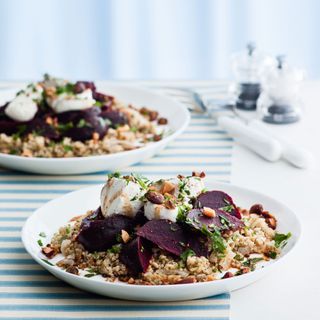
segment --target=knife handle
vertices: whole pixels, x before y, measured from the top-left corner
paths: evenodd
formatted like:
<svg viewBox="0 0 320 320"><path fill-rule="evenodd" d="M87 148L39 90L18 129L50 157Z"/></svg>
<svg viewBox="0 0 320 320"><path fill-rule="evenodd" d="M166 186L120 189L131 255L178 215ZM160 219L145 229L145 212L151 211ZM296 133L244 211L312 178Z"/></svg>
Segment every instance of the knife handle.
<svg viewBox="0 0 320 320"><path fill-rule="evenodd" d="M273 138L251 127L250 127L239 121L230 117L222 116L217 118L218 125L224 129L238 142L252 151L256 153L266 160L273 162L279 160L281 156L282 150L281 146L279 142Z"/></svg>
<svg viewBox="0 0 320 320"><path fill-rule="evenodd" d="M277 136L264 124L260 121L256 120L251 120L248 125L252 128L264 133L277 139L280 143L283 149L282 154L282 158L284 159L296 167L301 168L306 168L310 166L313 162L314 158L311 152L290 142L287 140Z"/></svg>

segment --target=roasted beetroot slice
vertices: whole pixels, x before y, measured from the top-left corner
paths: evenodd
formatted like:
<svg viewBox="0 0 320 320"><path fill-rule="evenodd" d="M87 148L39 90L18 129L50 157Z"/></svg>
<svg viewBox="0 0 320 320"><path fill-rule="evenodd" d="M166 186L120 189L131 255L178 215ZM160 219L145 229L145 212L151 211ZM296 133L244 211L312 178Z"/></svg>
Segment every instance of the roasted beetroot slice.
<svg viewBox="0 0 320 320"><path fill-rule="evenodd" d="M187 248L191 249L195 252L196 256L203 256L207 257L208 255L208 244L207 237L206 237L199 232L198 231L188 230L187 232L186 230L187 244Z"/></svg>
<svg viewBox="0 0 320 320"><path fill-rule="evenodd" d="M89 252L98 251L104 251L112 246L117 243L117 237L121 234L121 230L124 230L128 232L132 231L134 227L134 220L128 217L121 215L115 215L102 220L88 220L84 222L78 235L77 239Z"/></svg>
<svg viewBox="0 0 320 320"><path fill-rule="evenodd" d="M203 215L202 209L193 209L188 213L187 217L189 224L193 226L196 229L200 230L205 227L210 231L214 231L215 229L222 230L236 230L243 227L243 222L234 216L233 216L228 213L221 210L215 209L216 216L212 218L206 217L208 216Z"/></svg>
<svg viewBox="0 0 320 320"><path fill-rule="evenodd" d="M85 225L91 221L96 220L104 220L105 218L102 214L101 208L100 206L88 216L83 219L82 222L81 227L85 226Z"/></svg>
<svg viewBox="0 0 320 320"><path fill-rule="evenodd" d="M234 203L232 199L229 195L222 191L209 191L199 195L197 199L200 204L201 207L208 207L217 210L217 209L225 211L228 210L228 213L233 216L238 217L236 218L241 219L241 215L239 211Z"/></svg>
<svg viewBox="0 0 320 320"><path fill-rule="evenodd" d="M122 247L119 257L119 260L127 267L131 274L135 275L146 271L149 265L152 256L151 245L148 241L140 237L138 237L123 246Z"/></svg>
<svg viewBox="0 0 320 320"><path fill-rule="evenodd" d="M128 119L127 118L123 113L116 110L107 110L101 112L101 116L103 119L107 119L111 122L110 126L114 128L115 127L118 125L123 125L128 123Z"/></svg>
<svg viewBox="0 0 320 320"><path fill-rule="evenodd" d="M168 252L178 256L182 254L186 249L186 234L181 226L171 221L165 220L159 219L161 220L150 220L145 224L137 231L137 235L142 237L150 241L156 245L160 248Z"/></svg>

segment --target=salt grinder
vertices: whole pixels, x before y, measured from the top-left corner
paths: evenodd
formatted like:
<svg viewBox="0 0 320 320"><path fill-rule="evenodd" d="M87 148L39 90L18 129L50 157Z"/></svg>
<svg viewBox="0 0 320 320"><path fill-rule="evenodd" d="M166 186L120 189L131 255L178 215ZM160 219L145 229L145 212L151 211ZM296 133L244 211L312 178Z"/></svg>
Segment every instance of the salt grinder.
<svg viewBox="0 0 320 320"><path fill-rule="evenodd" d="M235 104L236 108L241 110L252 111L256 110L257 106L256 103L261 91L260 78L260 72L261 66L266 58L257 51L255 46L252 42L247 45L246 51L235 54L232 58L232 67L234 75L236 79L236 83L233 91L234 91L236 101Z"/></svg>
<svg viewBox="0 0 320 320"><path fill-rule="evenodd" d="M268 123L277 124L286 124L293 123L299 120L301 116L302 103L301 103L299 95L300 85L303 79L304 71L291 67L286 62L285 57L281 55L277 57L273 64L265 68L261 75L262 91L257 103L259 112L262 120Z"/></svg>

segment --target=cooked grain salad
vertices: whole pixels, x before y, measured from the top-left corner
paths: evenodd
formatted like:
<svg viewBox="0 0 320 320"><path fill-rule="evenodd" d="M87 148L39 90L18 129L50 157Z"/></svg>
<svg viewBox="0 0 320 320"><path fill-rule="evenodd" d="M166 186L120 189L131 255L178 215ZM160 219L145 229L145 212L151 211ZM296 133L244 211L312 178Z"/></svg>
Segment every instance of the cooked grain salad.
<svg viewBox="0 0 320 320"><path fill-rule="evenodd" d="M42 81L29 84L25 89L18 92L13 100L0 107L0 152L3 153L28 157L78 157L107 154L135 149L154 141L160 141L166 132L167 119L159 116L158 112L144 107L139 108L122 102L112 96L98 92L93 82L83 81L72 83L62 79L55 78L45 75Z"/></svg>
<svg viewBox="0 0 320 320"><path fill-rule="evenodd" d="M179 175L175 178L152 181L144 177L133 174L125 176L116 173L109 175L101 192L100 207L74 218L58 230L47 245L43 244L45 235L38 235L44 262L55 264L67 272L84 277L102 277L111 282L121 281L131 284L146 285L182 284L217 280L241 275L250 272L270 259L276 259L292 234L277 233L277 221L275 216L263 208L262 204L255 204L248 210L237 207L230 195L220 190L206 190L204 184L205 173L194 173L189 176Z"/></svg>

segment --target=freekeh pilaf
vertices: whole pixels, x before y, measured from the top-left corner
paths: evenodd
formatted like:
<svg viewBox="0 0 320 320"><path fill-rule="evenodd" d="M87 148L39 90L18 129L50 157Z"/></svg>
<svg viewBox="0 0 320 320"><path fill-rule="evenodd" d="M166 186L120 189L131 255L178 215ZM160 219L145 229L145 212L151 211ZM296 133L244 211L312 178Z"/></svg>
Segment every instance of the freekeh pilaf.
<svg viewBox="0 0 320 320"><path fill-rule="evenodd" d="M253 205L250 210L237 208L231 197L222 191L205 191L203 183L204 173L185 177L180 175L176 178L156 181L152 181L136 175L122 176L117 173L109 176L101 194L101 205L98 209L74 218L65 226L61 227L45 247L40 240L45 260L49 264L56 260L56 265L70 273L86 277L102 276L109 282L121 281L131 284L157 285L189 283L211 281L240 275L255 270L256 265L277 257L292 234L277 233L277 219L259 204Z"/></svg>
<svg viewBox="0 0 320 320"><path fill-rule="evenodd" d="M167 119L159 116L158 112L144 107L140 108L121 102L115 97L98 92L93 82L81 81L73 83L45 75L44 80L30 84L23 90L19 91L13 100L0 107L0 152L2 153L32 157L79 157L115 153L139 148L151 142L161 140L166 131Z"/></svg>

